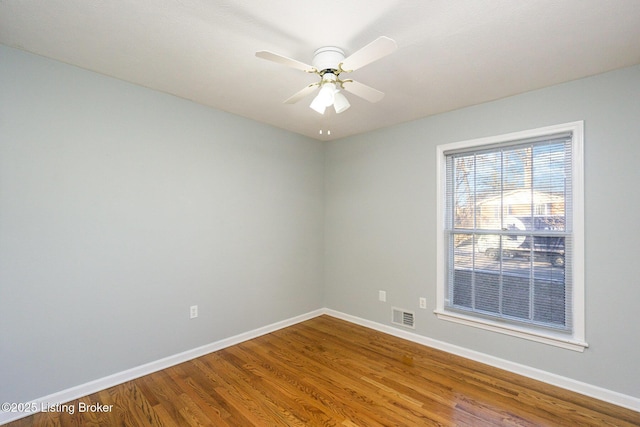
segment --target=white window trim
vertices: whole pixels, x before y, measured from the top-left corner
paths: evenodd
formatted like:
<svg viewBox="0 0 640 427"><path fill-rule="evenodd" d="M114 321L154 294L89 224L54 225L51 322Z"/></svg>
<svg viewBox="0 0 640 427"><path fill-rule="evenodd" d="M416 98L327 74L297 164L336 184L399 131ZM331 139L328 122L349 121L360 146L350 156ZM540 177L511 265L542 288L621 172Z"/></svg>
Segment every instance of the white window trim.
<svg viewBox="0 0 640 427"><path fill-rule="evenodd" d="M437 146L437 287L436 292L437 304L434 312L439 319L518 337L567 349L582 352L588 345L585 339L584 220L584 121L578 121L501 135L445 144ZM463 314L445 309L446 283L445 230L446 164L445 152L460 149L469 149L480 146L555 134L564 132L571 132L573 136L572 140L573 232L573 260L572 264L573 290L573 330L571 335L535 328L510 324Z"/></svg>

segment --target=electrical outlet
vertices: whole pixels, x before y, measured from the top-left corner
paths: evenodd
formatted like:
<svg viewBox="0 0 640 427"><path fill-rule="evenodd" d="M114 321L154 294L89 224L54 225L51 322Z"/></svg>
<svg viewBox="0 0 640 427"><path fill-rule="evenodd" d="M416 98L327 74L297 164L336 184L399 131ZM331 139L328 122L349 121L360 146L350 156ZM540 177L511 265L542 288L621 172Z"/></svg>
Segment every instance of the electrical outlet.
<svg viewBox="0 0 640 427"><path fill-rule="evenodd" d="M421 309L425 309L427 308L427 304L426 299L427 298L421 297L419 299L419 306Z"/></svg>
<svg viewBox="0 0 640 427"><path fill-rule="evenodd" d="M199 317L198 316L198 306L196 305L194 305L190 307L190 317L191 319Z"/></svg>
<svg viewBox="0 0 640 427"><path fill-rule="evenodd" d="M380 290L379 291L379 301L384 302L386 302L386 291Z"/></svg>

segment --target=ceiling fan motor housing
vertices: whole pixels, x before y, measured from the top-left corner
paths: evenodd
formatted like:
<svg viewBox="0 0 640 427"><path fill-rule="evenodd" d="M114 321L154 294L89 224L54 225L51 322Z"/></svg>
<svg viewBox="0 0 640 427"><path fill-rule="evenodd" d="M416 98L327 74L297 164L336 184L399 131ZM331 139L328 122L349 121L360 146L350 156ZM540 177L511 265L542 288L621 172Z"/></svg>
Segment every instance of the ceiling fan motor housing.
<svg viewBox="0 0 640 427"><path fill-rule="evenodd" d="M312 65L322 74L327 71L331 71L335 74L339 68L338 65L344 60L345 56L344 52L338 47L329 46L317 49L314 54Z"/></svg>

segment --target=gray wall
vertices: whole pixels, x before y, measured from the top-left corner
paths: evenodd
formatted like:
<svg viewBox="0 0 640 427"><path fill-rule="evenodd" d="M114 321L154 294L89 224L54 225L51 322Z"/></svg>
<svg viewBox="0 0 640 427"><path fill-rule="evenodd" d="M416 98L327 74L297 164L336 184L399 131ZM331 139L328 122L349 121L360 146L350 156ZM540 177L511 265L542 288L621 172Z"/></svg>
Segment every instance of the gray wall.
<svg viewBox="0 0 640 427"><path fill-rule="evenodd" d="M20 402L46 395L322 307L323 145L316 141L166 95L43 58L0 46L0 328L0 401ZM189 305L199 305L199 318L189 320Z"/></svg>
<svg viewBox="0 0 640 427"><path fill-rule="evenodd" d="M325 295L327 307L390 326L391 306L415 310L418 334L640 398L640 323L637 318L640 298L639 259L640 228L637 221L640 208L640 67L629 68L436 116L327 144L325 184ZM580 353L439 320L434 316L436 288L436 146L440 144L506 133L579 120L585 120L586 337L591 347ZM387 290L387 304L377 301L377 290ZM419 296L428 297L428 310L418 309Z"/></svg>

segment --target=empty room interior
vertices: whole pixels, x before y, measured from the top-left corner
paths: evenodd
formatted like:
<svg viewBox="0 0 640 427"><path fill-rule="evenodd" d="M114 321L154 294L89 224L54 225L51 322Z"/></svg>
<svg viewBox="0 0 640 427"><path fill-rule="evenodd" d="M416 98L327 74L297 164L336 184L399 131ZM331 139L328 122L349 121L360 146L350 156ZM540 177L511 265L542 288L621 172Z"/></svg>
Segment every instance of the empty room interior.
<svg viewBox="0 0 640 427"><path fill-rule="evenodd" d="M445 1L204 1L0 0L0 424L47 425L640 425L640 273L634 269L640 255L640 2L635 0Z"/></svg>

